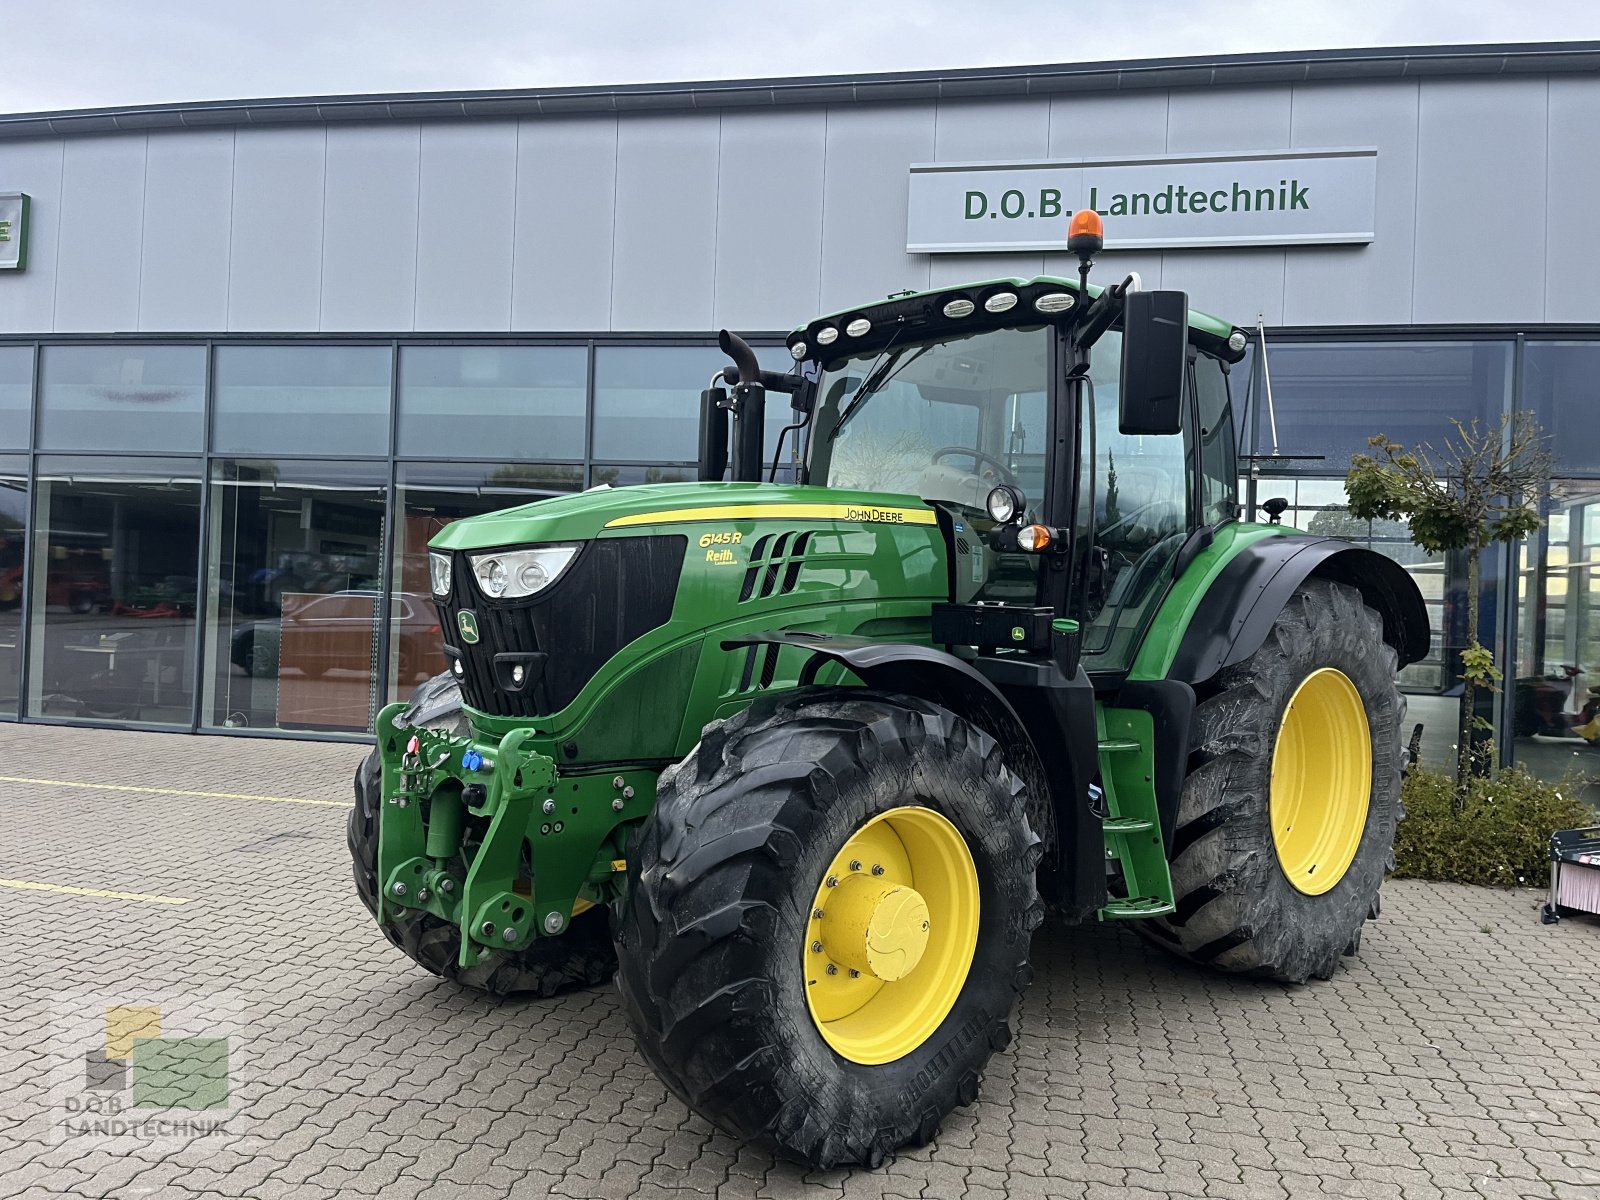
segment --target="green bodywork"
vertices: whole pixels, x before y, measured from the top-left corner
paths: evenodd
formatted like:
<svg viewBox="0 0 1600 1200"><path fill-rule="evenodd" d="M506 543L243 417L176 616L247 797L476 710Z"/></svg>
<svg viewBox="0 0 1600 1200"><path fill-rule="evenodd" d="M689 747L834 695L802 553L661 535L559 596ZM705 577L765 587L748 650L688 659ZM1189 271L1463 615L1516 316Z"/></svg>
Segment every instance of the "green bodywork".
<svg viewBox="0 0 1600 1200"><path fill-rule="evenodd" d="M467 736L396 725L405 705L385 707L376 722L384 805L379 836L380 916L420 909L461 927L460 965L471 966L485 951L524 948L536 937L561 934L578 911L618 899L629 837L652 805L659 773L689 754L707 724L743 710L757 694L796 688L812 655L800 646L722 646L727 640L777 631L852 635L890 643L931 644L931 605L952 599L950 553L932 505L912 495L781 484L687 482L592 490L454 522L433 539L434 550L466 552L645 535L682 537L683 565L669 619L612 655L561 710L536 718L509 718L466 708ZM1102 916L1137 917L1172 911L1172 898L1153 786L1154 735L1149 713L1098 706L1107 856L1120 862L1130 899L1111 902ZM1146 630L1130 678L1162 679L1206 589L1241 548L1280 529L1234 522L1218 526L1214 540L1167 589ZM1192 330L1225 343L1232 326L1195 312ZM831 662L808 678L818 684L860 682ZM463 613L462 640L476 640L476 622ZM807 534L803 563L790 553L800 534ZM454 588L473 588L458 572Z"/></svg>

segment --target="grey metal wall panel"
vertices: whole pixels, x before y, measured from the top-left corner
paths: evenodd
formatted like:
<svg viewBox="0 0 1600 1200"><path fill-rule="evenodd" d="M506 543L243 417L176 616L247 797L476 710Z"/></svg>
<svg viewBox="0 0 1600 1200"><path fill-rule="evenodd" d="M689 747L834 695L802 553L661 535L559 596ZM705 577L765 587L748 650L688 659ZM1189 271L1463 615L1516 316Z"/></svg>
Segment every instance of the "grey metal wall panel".
<svg viewBox="0 0 1600 1200"><path fill-rule="evenodd" d="M941 102L936 108L935 161L947 162L1045 158L1049 156L1050 102L1045 97L1001 101ZM930 283L937 285L1013 276L1030 277L1044 272L1044 255L1019 253L1013 254L935 255L930 262ZM1064 246L1068 216L1062 217L1061 236Z"/></svg>
<svg viewBox="0 0 1600 1200"><path fill-rule="evenodd" d="M1051 99L1048 154L1061 157L1088 157L1102 155L1135 155L1164 153L1167 146L1169 95L1165 90L1131 92L1124 95L1058 95Z"/></svg>
<svg viewBox="0 0 1600 1200"><path fill-rule="evenodd" d="M239 130L235 141L227 330L244 332L305 332L319 329L323 247L323 209L327 135L325 127Z"/></svg>
<svg viewBox="0 0 1600 1200"><path fill-rule="evenodd" d="M1414 319L1419 322L1541 321L1544 315L1547 89L1546 79L1502 78L1491 83L1433 80L1422 82L1419 121L1418 201Z"/></svg>
<svg viewBox="0 0 1600 1200"><path fill-rule="evenodd" d="M525 120L519 126L511 327L515 330L602 331L610 328L618 118L595 118Z"/></svg>
<svg viewBox="0 0 1600 1200"><path fill-rule="evenodd" d="M932 105L870 107L853 105L827 110L827 155L821 254L821 310L828 311L871 300L904 288L926 289L930 280L929 256L905 253L909 163L933 161L936 110Z"/></svg>
<svg viewBox="0 0 1600 1200"><path fill-rule="evenodd" d="M820 310L820 258L826 117L821 109L806 111L750 112L727 110L722 119L716 231L714 326L748 330L787 330L816 316Z"/></svg>
<svg viewBox="0 0 1600 1200"><path fill-rule="evenodd" d="M143 190L147 138L142 134L132 136L94 137L70 140L65 144L54 322L56 331L119 332L137 330L143 211Z"/></svg>
<svg viewBox="0 0 1600 1200"><path fill-rule="evenodd" d="M511 328L512 256L517 170L517 122L478 124L428 124L421 129L415 329L426 331L503 331Z"/></svg>
<svg viewBox="0 0 1600 1200"><path fill-rule="evenodd" d="M611 315L611 328L621 330L705 330L711 326L714 302L720 114L631 117L624 119L619 127Z"/></svg>
<svg viewBox="0 0 1600 1200"><path fill-rule="evenodd" d="M1360 246L1299 247L1287 252L1284 323L1295 325L1355 323L1405 323L1410 321L1415 257L1418 82L1410 81L1377 85L1349 84L1295 88L1291 144L1296 147L1375 146L1379 150L1374 242Z"/></svg>
<svg viewBox="0 0 1600 1200"><path fill-rule="evenodd" d="M414 321L417 256L420 152L420 127L401 125L393 127L329 127L324 210L324 237L320 328L325 331L379 331L411 329Z"/></svg>
<svg viewBox="0 0 1600 1200"><path fill-rule="evenodd" d="M1600 196L1600 138L1597 134L1597 121L1600 117L1600 79L1589 77L1562 77L1549 80L1549 157L1546 254L1545 319L1552 322L1600 322L1600 238L1597 234L1596 198ZM1504 266L1496 255L1496 267Z"/></svg>
<svg viewBox="0 0 1600 1200"><path fill-rule="evenodd" d="M0 333L43 333L53 330L64 149L62 141L40 139L0 142L0 178L7 190L25 191L30 197L29 266L23 272L0 272Z"/></svg>
<svg viewBox="0 0 1600 1200"><path fill-rule="evenodd" d="M143 241L138 328L154 332L211 332L227 327L230 234L235 130L150 134L144 186Z"/></svg>
<svg viewBox="0 0 1600 1200"><path fill-rule="evenodd" d="M1291 91L1287 89L1174 90L1169 109L1167 152L1177 154L1196 152L1282 149L1290 145ZM1279 249L1246 249L1242 250L1175 250L1163 254L1163 286L1186 290L1193 306L1239 324L1253 323L1259 312L1270 325L1282 322L1286 251Z"/></svg>

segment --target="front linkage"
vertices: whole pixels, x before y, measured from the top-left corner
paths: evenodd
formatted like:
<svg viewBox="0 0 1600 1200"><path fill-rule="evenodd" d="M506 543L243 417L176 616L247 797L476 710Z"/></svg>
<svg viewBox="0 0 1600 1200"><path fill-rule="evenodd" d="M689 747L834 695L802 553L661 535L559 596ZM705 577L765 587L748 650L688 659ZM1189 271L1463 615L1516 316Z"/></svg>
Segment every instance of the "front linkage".
<svg viewBox="0 0 1600 1200"><path fill-rule="evenodd" d="M562 935L574 915L616 899L625 865L622 826L646 815L654 800L656 775L649 771L562 774L554 759L536 750L534 729L515 729L496 742L395 723L408 706L398 702L381 710L375 727L381 763L383 816L379 826L378 866L380 921L407 909L423 911L461 928L459 967L473 967L488 950L520 950L538 937Z"/></svg>

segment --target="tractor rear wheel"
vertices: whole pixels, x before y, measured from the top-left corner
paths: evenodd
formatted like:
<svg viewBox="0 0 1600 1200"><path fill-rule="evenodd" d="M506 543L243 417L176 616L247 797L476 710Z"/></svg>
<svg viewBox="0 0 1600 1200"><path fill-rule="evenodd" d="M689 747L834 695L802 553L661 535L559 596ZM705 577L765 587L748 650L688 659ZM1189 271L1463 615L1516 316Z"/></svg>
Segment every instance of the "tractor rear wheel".
<svg viewBox="0 0 1600 1200"><path fill-rule="evenodd" d="M379 924L387 938L427 971L492 995L532 994L545 997L573 987L590 986L609 980L616 966L608 929L608 909L599 906L576 915L563 935L539 938L521 951L489 951L474 966L463 969L458 966L461 933L457 926L426 913L406 910ZM355 780L355 806L348 820L348 839L357 893L370 913L378 914L378 832L381 815L381 762L375 749L359 766ZM399 724L442 729L462 735L467 729L459 687L449 674L440 674L418 687Z"/></svg>
<svg viewBox="0 0 1600 1200"><path fill-rule="evenodd" d="M1171 853L1175 913L1134 924L1152 940L1191 961L1295 983L1333 975L1342 954L1356 952L1365 920L1377 914L1379 887L1393 863L1394 835L1401 815L1401 731L1406 705L1395 683L1397 655L1384 641L1382 620L1355 588L1311 578L1294 593L1256 654L1219 676L1220 690L1197 707L1190 774L1185 782Z"/></svg>
<svg viewBox="0 0 1600 1200"><path fill-rule="evenodd" d="M616 924L620 994L643 1053L675 1094L698 1113L733 1135L812 1166L876 1165L905 1142L927 1143L951 1109L975 1100L983 1067L1010 1040L1009 1017L1032 976L1028 946L1042 915L1035 879L1040 847L1025 818L1025 790L990 737L960 717L920 699L849 689L811 689L756 701L746 712L708 728L696 750L661 777L655 804L629 857L629 890Z"/></svg>

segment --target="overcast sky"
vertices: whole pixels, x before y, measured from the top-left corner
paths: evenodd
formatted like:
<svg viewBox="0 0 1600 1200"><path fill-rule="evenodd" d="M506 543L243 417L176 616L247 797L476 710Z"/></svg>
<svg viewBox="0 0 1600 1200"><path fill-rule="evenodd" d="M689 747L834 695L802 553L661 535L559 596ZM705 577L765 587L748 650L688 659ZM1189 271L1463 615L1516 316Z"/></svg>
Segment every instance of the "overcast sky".
<svg viewBox="0 0 1600 1200"><path fill-rule="evenodd" d="M1144 0L857 0L853 3L675 0L381 0L14 0L0 8L0 112L250 97L550 86L1096 61L1108 59L1353 46L1600 39L1600 3L1590 0Z"/></svg>

